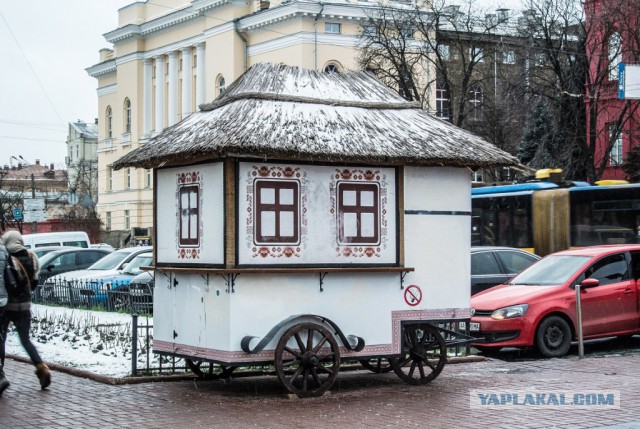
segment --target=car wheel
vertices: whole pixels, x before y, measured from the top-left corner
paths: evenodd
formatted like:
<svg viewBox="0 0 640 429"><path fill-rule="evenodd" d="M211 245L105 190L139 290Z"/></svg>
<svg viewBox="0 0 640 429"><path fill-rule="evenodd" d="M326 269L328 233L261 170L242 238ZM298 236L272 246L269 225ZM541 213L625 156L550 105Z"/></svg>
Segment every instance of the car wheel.
<svg viewBox="0 0 640 429"><path fill-rule="evenodd" d="M571 343L571 330L569 325L563 317L555 316L550 316L542 321L538 327L536 334L536 345L541 354L545 357L560 357L565 355L569 350Z"/></svg>

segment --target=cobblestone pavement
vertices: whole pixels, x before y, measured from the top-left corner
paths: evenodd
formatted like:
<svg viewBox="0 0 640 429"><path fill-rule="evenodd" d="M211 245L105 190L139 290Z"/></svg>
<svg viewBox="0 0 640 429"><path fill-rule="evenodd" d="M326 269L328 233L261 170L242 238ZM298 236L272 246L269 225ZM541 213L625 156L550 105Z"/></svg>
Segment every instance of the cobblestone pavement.
<svg viewBox="0 0 640 429"><path fill-rule="evenodd" d="M288 397L275 376L242 378L224 382L199 380L121 385L109 385L54 370L51 388L41 392L31 366L9 359L6 363L6 373L12 384L0 399L0 427L15 429L31 427L116 428L124 427L159 428L176 427L185 428L277 428L390 427L539 428L543 427L572 428L608 427L626 429L640 427L640 337L635 337L623 347L587 347L588 356L580 361L574 346L570 356L560 359L538 359L526 354L506 354L480 362L447 365L441 375L431 384L424 386L408 386L393 374L373 374L363 370L341 373L329 394L319 398L301 399ZM549 406L506 408L471 408L471 389L505 392L524 391L563 391L590 392L619 391L619 407L586 408Z"/></svg>

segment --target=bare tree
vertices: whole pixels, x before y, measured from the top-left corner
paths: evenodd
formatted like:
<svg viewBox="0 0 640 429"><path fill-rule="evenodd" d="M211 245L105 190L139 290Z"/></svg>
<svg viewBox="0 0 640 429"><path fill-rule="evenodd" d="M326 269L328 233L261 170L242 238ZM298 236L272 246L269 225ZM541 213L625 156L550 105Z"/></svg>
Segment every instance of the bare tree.
<svg viewBox="0 0 640 429"><path fill-rule="evenodd" d="M18 209L22 210L22 203L26 189L22 186L18 186L12 181L4 180L8 172L4 170L0 170L0 232L10 229L16 229L22 232L23 228L23 219L15 220L13 215L14 209Z"/></svg>
<svg viewBox="0 0 640 429"><path fill-rule="evenodd" d="M505 52L512 52L511 44L521 45L520 39L505 37L508 15L504 13L489 13L474 0L467 0L463 7L447 5L446 0L436 0L432 2L418 2L413 6L388 3L380 6L363 25L358 59L360 67L373 70L382 81L409 100L417 100L432 113L459 126L475 132L503 149L515 153L521 132L525 109L516 107L523 103L521 87L506 84L505 75L520 75L519 66L504 65L502 59ZM428 97L435 92L436 98Z"/></svg>
<svg viewBox="0 0 640 429"><path fill-rule="evenodd" d="M612 99L616 89L617 77L613 75L614 60L622 54L621 47L611 43L613 34L637 34L640 30L636 23L631 25L625 8L626 0L621 3L607 2L605 7L597 12L592 10L586 15L582 4L575 0L525 0L527 18L521 27L521 34L529 40L530 81L523 82L525 91L532 97L537 97L546 102L555 119L552 141L548 151L554 164L548 167L562 167L567 178L595 181L602 176L619 133L628 125L638 108L638 102L614 103L605 101ZM609 127L601 126L604 119L615 126ZM594 7L594 2L585 2L586 8ZM614 133L609 136L610 128Z"/></svg>

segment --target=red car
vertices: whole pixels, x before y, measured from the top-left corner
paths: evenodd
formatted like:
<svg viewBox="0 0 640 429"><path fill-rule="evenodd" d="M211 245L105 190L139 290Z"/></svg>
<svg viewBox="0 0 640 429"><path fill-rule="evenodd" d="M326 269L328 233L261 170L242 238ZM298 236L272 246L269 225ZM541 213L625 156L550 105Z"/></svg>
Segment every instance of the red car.
<svg viewBox="0 0 640 429"><path fill-rule="evenodd" d="M608 245L563 251L550 255L535 263L505 284L494 287L471 297L472 316L470 327L472 335L480 340L472 345L483 351L497 351L503 347L536 347L544 357L558 357L566 354L572 341L577 339L576 284L582 284L581 298L584 339L612 336L626 336L640 333L639 292L640 280L640 245Z"/></svg>

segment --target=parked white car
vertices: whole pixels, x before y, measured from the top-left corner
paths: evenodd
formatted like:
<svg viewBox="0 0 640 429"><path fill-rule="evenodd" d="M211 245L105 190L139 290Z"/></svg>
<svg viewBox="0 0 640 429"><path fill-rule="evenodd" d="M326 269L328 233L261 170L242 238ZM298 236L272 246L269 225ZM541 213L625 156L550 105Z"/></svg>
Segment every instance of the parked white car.
<svg viewBox="0 0 640 429"><path fill-rule="evenodd" d="M49 278L46 282L52 284L59 282L77 280L90 278L112 274L116 274L124 268L124 266L141 253L152 251L152 246L140 246L120 249L112 253L101 259L86 269L73 271L69 272Z"/></svg>

